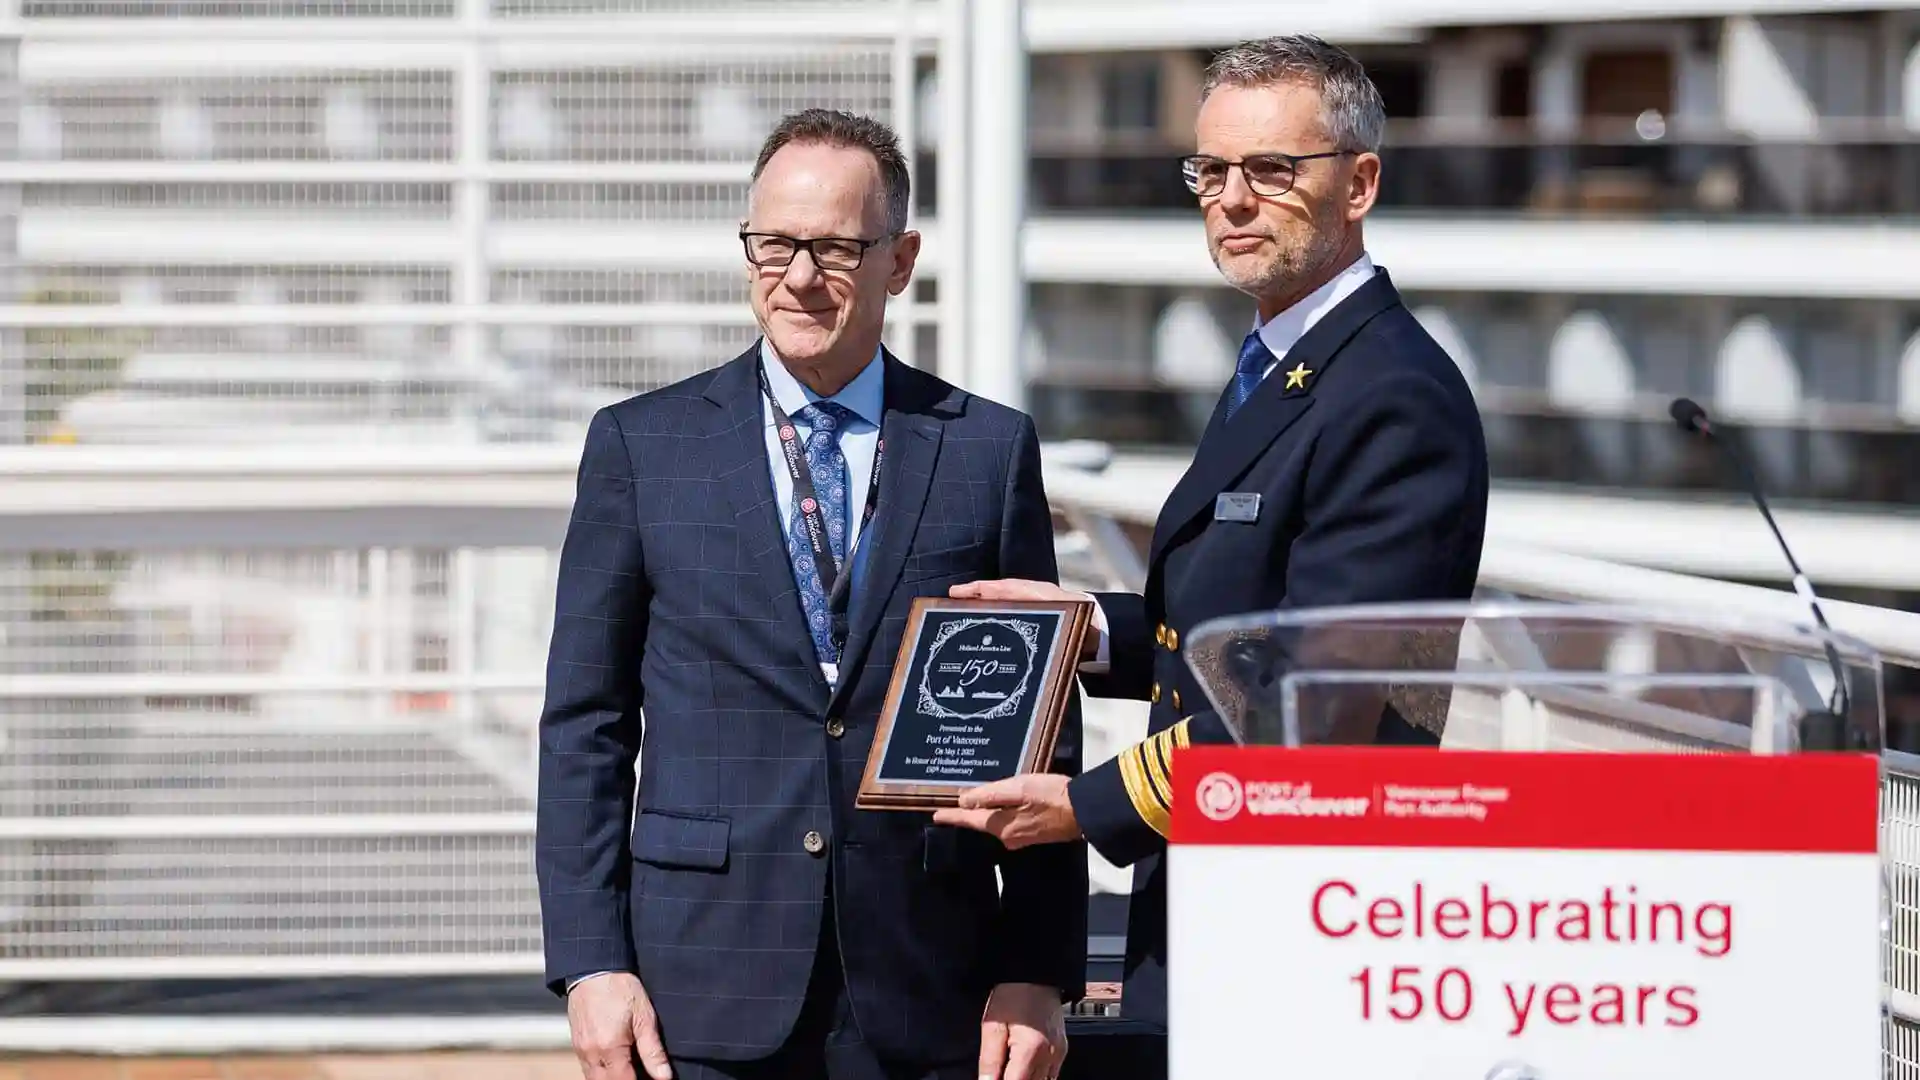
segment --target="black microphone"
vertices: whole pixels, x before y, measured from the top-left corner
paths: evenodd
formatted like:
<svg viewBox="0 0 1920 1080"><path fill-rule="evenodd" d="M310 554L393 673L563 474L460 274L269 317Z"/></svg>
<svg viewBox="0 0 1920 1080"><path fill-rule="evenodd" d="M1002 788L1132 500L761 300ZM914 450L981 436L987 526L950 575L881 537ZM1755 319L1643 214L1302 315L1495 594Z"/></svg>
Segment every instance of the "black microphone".
<svg viewBox="0 0 1920 1080"><path fill-rule="evenodd" d="M1690 433L1697 430L1704 434L1711 434L1711 426L1707 419L1705 410L1690 398L1677 398L1671 403L1669 411L1671 417L1682 430Z"/></svg>
<svg viewBox="0 0 1920 1080"><path fill-rule="evenodd" d="M1868 749L1878 750L1878 746L1848 745L1851 727L1846 720L1850 698L1846 669L1830 639L1831 629L1812 584L1796 560L1779 527L1756 476L1734 443L1720 439L1704 408L1688 398L1680 397L1671 402L1669 414L1681 431L1698 434L1722 448L1735 463L1749 495L1769 527L1791 571L1793 589L1808 605L1818 626L1828 637L1822 644L1835 684L1826 710L1810 712L1805 719L1802 734L1802 749L1837 751Z"/></svg>

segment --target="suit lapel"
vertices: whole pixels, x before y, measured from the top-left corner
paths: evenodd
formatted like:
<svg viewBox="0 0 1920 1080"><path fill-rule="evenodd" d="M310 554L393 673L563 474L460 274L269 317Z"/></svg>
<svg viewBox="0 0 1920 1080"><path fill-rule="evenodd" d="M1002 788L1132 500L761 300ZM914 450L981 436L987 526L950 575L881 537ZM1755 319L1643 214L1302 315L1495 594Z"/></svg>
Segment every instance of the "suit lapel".
<svg viewBox="0 0 1920 1080"><path fill-rule="evenodd" d="M805 662L801 665L824 691L826 685L800 603L776 499L765 442L765 420L757 376L759 342L717 372L704 396L718 407L716 429L711 443L715 458L715 471L724 486L754 570L768 582L780 628L778 636Z"/></svg>
<svg viewBox="0 0 1920 1080"><path fill-rule="evenodd" d="M862 663L902 572L924 509L942 439L943 424L927 413L920 373L885 354L885 411L881 428L883 454L878 505L868 533L858 542L864 551L864 571L853 594L847 641L842 651L840 669L843 673L834 706L855 680L850 676Z"/></svg>
<svg viewBox="0 0 1920 1080"><path fill-rule="evenodd" d="M1149 566L1155 564L1175 536L1213 503L1217 497L1313 405L1312 389L1351 338L1375 316L1400 302L1385 270L1378 270L1374 277L1330 311L1292 347L1273 372L1264 379L1230 421L1224 418L1224 397L1187 470L1169 496L1158 519L1149 555ZM1304 371L1303 377L1289 389L1289 371Z"/></svg>

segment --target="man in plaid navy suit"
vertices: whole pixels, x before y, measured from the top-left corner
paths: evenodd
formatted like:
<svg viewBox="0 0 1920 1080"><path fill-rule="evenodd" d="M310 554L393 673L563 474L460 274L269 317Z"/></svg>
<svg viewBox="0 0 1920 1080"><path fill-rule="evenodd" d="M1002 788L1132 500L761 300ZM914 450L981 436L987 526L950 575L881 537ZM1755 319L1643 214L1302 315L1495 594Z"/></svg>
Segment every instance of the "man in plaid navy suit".
<svg viewBox="0 0 1920 1080"><path fill-rule="evenodd" d="M589 427L562 557L541 741L536 853L549 987L566 996L575 1047L589 1080L635 1077L635 1060L653 1080L914 1080L949 1077L1052 1080L1066 1051L1062 1006L1085 992L1086 847L1054 844L1014 853L984 834L934 825L926 813L857 811L853 804L912 599L973 580L1008 577L1057 580L1052 530L1032 420L899 363L880 344L887 296L908 288L920 238L906 228L910 179L894 135L877 121L812 109L783 120L760 153L742 238L761 341L724 366L599 411ZM1078 711L1068 717L1054 769L1078 772Z"/></svg>

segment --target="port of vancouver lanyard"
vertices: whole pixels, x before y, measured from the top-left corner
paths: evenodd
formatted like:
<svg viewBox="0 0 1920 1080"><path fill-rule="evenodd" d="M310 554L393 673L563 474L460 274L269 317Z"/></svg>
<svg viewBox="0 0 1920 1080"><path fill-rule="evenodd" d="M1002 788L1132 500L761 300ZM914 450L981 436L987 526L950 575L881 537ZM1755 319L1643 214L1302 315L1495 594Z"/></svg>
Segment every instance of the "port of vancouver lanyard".
<svg viewBox="0 0 1920 1080"><path fill-rule="evenodd" d="M836 560L832 552L829 533L798 431L775 397L763 367L759 371L760 387L770 407L799 511L802 515L832 619L835 652L843 647L847 635L846 612L850 573L842 573L851 566L853 552L851 531L845 565ZM877 441L870 480L860 522L860 535L863 540L876 511L884 446L882 439Z"/></svg>

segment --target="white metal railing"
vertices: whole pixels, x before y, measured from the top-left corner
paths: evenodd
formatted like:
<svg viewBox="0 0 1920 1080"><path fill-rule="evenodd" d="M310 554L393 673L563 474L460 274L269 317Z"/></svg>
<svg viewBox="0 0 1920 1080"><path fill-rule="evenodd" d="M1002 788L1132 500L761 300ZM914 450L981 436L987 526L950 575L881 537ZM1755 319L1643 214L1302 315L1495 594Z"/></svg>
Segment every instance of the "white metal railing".
<svg viewBox="0 0 1920 1080"><path fill-rule="evenodd" d="M1805 604L1793 593L1735 584L1710 578L1627 565L1615 561L1573 555L1534 544L1508 542L1495 538L1488 541L1481 565L1480 582L1485 587L1541 599L1691 605L1797 623L1809 620ZM1151 527L1170 484L1118 470L1112 475L1062 469L1047 475L1048 493L1057 510L1077 520L1104 521ZM1868 605L1822 600L1835 630L1863 640L1891 662L1920 668L1920 614ZM1120 582L1138 589L1140 580Z"/></svg>
<svg viewBox="0 0 1920 1080"><path fill-rule="evenodd" d="M1558 601L1655 604L1745 616L1779 623L1804 624L1810 620L1809 609L1797 593L1732 584L1720 580L1634 566L1513 544L1491 543L1485 551L1480 578L1481 586L1524 596ZM1920 613L1822 598L1821 606L1835 630L1870 644L1884 661L1900 666L1920 668Z"/></svg>

